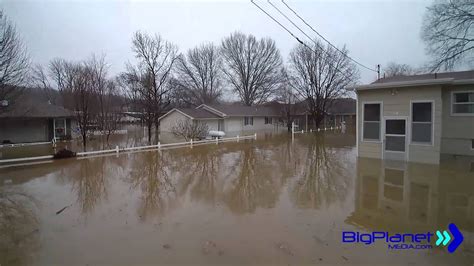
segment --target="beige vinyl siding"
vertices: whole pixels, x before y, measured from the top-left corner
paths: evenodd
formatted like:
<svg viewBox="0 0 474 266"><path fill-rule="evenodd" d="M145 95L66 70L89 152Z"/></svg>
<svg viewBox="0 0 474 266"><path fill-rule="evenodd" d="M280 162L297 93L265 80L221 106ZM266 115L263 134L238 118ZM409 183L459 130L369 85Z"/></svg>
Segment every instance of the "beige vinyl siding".
<svg viewBox="0 0 474 266"><path fill-rule="evenodd" d="M190 119L190 118L179 112L175 110L160 120L160 131L165 132L171 132L173 127L174 126L175 126L178 121L184 121Z"/></svg>
<svg viewBox="0 0 474 266"><path fill-rule="evenodd" d="M210 131L217 131L218 129L218 120L216 119L211 119L207 120L198 120L199 122L207 124L209 132Z"/></svg>
<svg viewBox="0 0 474 266"><path fill-rule="evenodd" d="M359 145L359 155L360 157L373 158L382 158L381 147L381 143L369 142L360 142Z"/></svg>
<svg viewBox="0 0 474 266"><path fill-rule="evenodd" d="M461 91L474 91L474 85L465 85L463 86L457 86L450 88L445 88L442 93L443 99L443 108L445 111L443 114L442 140L441 153L464 155L470 155L474 156L474 150L471 149L471 140L474 139L474 116L464 116L452 115L451 111L452 99L452 92Z"/></svg>
<svg viewBox="0 0 474 266"><path fill-rule="evenodd" d="M230 118L226 118L224 122L224 126L226 134L229 133L235 132L236 134L242 131L243 123L243 118L239 117L228 117Z"/></svg>
<svg viewBox="0 0 474 266"><path fill-rule="evenodd" d="M382 102L381 135L383 141L384 135L384 122L383 118L388 116L393 117L400 117L407 118L408 161L431 163L438 163L441 143L442 102L441 93L441 87L438 86L424 87L418 87L391 89L383 89L358 91L358 107L359 117L358 122L360 134L358 139L359 155L361 157L382 158L382 143L378 143L362 141L363 123L363 104L367 102ZM411 101L425 101L433 101L434 105L434 120L433 124L434 128L433 145L420 145L410 144L411 122Z"/></svg>

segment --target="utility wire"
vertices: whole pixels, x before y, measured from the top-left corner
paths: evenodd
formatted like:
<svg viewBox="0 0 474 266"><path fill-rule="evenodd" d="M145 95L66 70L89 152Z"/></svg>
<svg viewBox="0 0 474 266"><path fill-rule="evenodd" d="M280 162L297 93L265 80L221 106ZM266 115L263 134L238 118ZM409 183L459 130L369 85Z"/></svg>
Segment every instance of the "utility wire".
<svg viewBox="0 0 474 266"><path fill-rule="evenodd" d="M311 51L316 54L317 52L314 50L304 42L299 39L296 35L283 25L276 19L267 12L252 0L251 1L252 5L253 4L270 18L281 27L286 31L293 37L301 44L303 45ZM353 78L347 75L343 71L336 67L334 69L341 73L342 74L347 78L351 80L353 79ZM322 50L327 53L329 53L323 49Z"/></svg>
<svg viewBox="0 0 474 266"><path fill-rule="evenodd" d="M306 25L321 38L325 41L331 46L335 49L340 52L345 56L355 63L364 68L378 73L378 71L369 67L368 67L354 59L349 56L345 53L339 49L328 40L322 35L317 31L308 23L293 9L283 0L280 1L291 11ZM268 1L271 5L270 0L268 0Z"/></svg>

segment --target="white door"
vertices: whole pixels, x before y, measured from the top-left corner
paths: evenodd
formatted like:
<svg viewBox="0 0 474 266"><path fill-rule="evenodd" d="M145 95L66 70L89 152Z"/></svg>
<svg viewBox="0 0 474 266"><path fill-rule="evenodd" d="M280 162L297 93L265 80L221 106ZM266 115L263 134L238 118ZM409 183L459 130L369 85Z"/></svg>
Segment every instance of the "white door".
<svg viewBox="0 0 474 266"><path fill-rule="evenodd" d="M384 159L389 160L406 160L407 141L406 132L406 118L385 118L384 131L384 146L383 144L384 152Z"/></svg>

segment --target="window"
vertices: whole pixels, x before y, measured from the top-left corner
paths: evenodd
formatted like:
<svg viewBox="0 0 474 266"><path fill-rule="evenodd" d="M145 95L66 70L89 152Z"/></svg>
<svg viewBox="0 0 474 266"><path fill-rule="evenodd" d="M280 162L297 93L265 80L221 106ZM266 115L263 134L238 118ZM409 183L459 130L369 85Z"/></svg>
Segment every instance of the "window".
<svg viewBox="0 0 474 266"><path fill-rule="evenodd" d="M253 125L253 117L244 117L244 126L251 125Z"/></svg>
<svg viewBox="0 0 474 266"><path fill-rule="evenodd" d="M272 117L265 117L265 124L272 124Z"/></svg>
<svg viewBox="0 0 474 266"><path fill-rule="evenodd" d="M474 139L472 139L471 142L471 149L474 150Z"/></svg>
<svg viewBox="0 0 474 266"><path fill-rule="evenodd" d="M411 141L415 143L430 144L432 143L432 133L433 123L432 119L433 109L433 102L417 102L412 104L412 128Z"/></svg>
<svg viewBox="0 0 474 266"><path fill-rule="evenodd" d="M364 117L363 126L363 139L366 140L374 140L379 141L380 139L380 135L381 113L381 105L379 104L364 104L364 108L363 113Z"/></svg>
<svg viewBox="0 0 474 266"><path fill-rule="evenodd" d="M452 96L453 105L452 106L452 113L455 114L469 114L473 115L474 113L474 92L454 92Z"/></svg>

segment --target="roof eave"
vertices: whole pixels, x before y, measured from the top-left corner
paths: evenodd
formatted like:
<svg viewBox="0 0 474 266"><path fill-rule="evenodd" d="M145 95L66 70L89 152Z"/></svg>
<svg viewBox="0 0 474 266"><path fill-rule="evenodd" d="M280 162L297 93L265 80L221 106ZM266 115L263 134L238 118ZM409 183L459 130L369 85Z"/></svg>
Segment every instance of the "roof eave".
<svg viewBox="0 0 474 266"><path fill-rule="evenodd" d="M366 85L358 86L354 87L355 91L371 90L376 89L394 88L409 87L421 86L438 85L442 85L451 84L455 83L454 79L452 78L446 78L442 79L438 79L422 80L409 81L393 82L381 83L377 83ZM460 82L461 80L456 81L456 82Z"/></svg>

